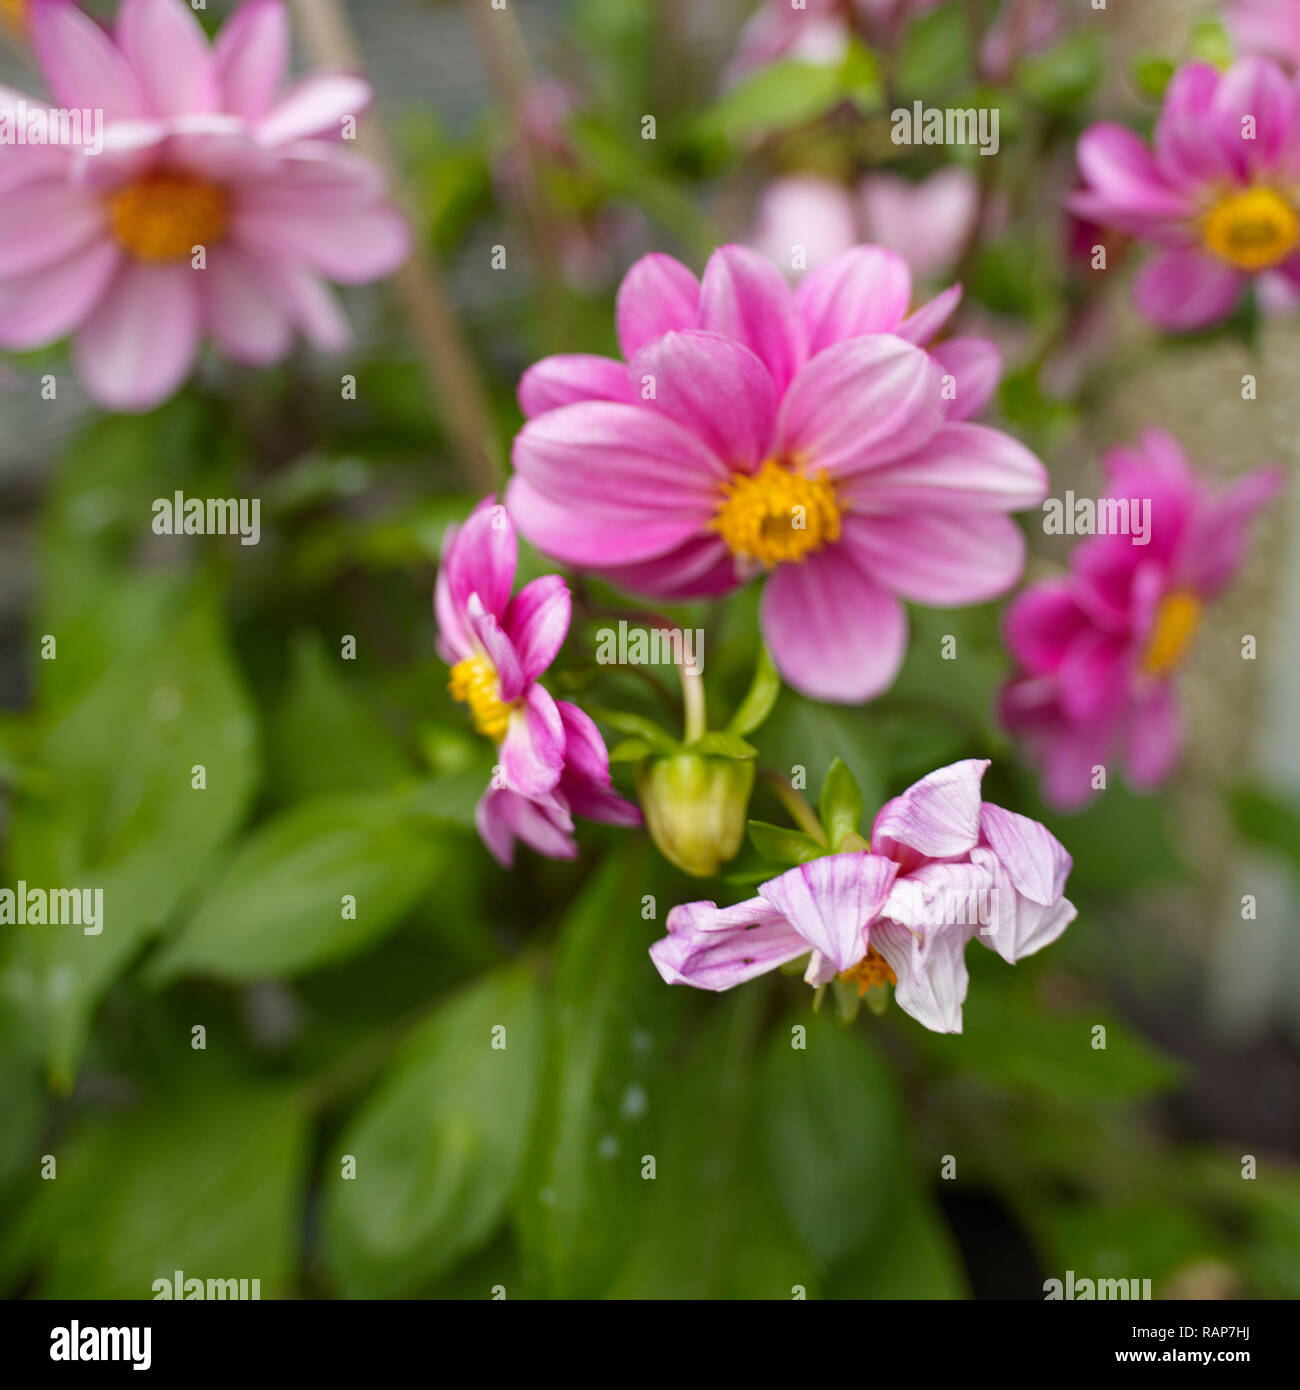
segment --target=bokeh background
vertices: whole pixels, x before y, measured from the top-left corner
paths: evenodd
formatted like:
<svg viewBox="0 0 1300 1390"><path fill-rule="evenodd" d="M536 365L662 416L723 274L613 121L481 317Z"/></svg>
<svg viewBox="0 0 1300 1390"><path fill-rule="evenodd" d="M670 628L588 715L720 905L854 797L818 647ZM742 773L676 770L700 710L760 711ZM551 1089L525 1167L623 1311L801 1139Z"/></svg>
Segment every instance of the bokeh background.
<svg viewBox="0 0 1300 1390"><path fill-rule="evenodd" d="M1296 318L1250 314L1192 342L1164 342L1129 309L1124 259L1102 277L1072 259L1061 206L1080 129L1103 114L1149 128L1161 66L1226 44L1213 4L1062 2L1063 29L995 85L977 75L974 38L996 7L951 2L915 25L895 56L868 56L829 84L792 69L758 94L722 82L750 5L724 0L517 0L495 28L475 4L377 0L346 7L404 183L429 275L347 295L360 342L343 360L301 356L256 375L212 361L177 399L147 417L105 417L83 399L58 350L0 365L0 742L5 882L103 883L109 924L100 938L4 930L0 954L0 1284L10 1296L149 1297L159 1276L260 1278L263 1297L713 1297L1040 1297L1047 1277L1151 1278L1158 1297L1250 1298L1300 1295L1300 949L1295 928L1300 847L1300 567L1294 487L1263 520L1246 573L1209 622L1181 684L1192 734L1179 774L1157 798L1113 788L1083 816L1049 817L990 711L1006 667L994 606L952 614L914 610L910 658L895 688L861 712L785 696L757 740L764 764L821 775L837 755L852 765L872 807L936 764L991 755L990 796L1047 820L1074 854L1078 921L1052 950L1013 969L974 950L964 1036L933 1037L895 1009L843 1026L781 976L718 998L665 988L645 956L672 902L739 896L738 879L700 886L665 865L644 836L585 827L580 861L495 867L471 827L486 765L434 653L430 594L443 529L504 475L519 372L546 351L613 349L613 290L637 254L668 249L699 268L713 244L750 238L762 190L791 170L847 180L883 166L916 178L971 152L890 146L886 93L941 105L998 102L1004 147L987 172L998 214L961 258L969 322L999 339L1009 363L996 414L1049 463L1055 491L1097 492L1099 451L1154 423L1172 430L1213 476L1298 457L1300 381ZM262 498L262 543L153 536L150 502L174 492ZM753 595L681 619L707 629L709 698L721 710L742 695L755 660ZM608 591L586 590L567 681L600 701L665 715L651 684L581 660ZM348 56L333 6L293 6L304 64ZM1064 559L1029 517L1034 576ZM0 62L0 82L31 86L18 43ZM430 365L441 353L461 367L460 391ZM338 920L345 892L367 905L357 923ZM792 1025L816 1030L817 1047L791 1051ZM939 638L951 632L963 656L939 665ZM1258 636L1258 660L1236 659L1244 632ZM482 1044L495 1025L507 1026L506 1054Z"/></svg>

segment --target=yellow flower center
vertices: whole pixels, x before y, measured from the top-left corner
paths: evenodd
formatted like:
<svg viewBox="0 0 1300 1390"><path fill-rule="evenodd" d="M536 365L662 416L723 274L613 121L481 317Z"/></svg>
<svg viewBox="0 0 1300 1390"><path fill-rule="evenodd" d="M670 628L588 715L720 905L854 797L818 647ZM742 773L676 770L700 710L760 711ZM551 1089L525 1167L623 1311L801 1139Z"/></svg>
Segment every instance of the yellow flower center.
<svg viewBox="0 0 1300 1390"><path fill-rule="evenodd" d="M797 562L840 537L840 509L833 485L824 472L811 477L794 471L769 458L755 475L736 473L726 485L718 511L711 524L734 555L754 559L770 570L779 564Z"/></svg>
<svg viewBox="0 0 1300 1390"><path fill-rule="evenodd" d="M118 242L139 259L153 262L170 261L192 257L195 247L210 247L223 239L229 220L229 200L224 188L207 181L182 175L153 175L115 191L107 200L112 229Z"/></svg>
<svg viewBox="0 0 1300 1390"><path fill-rule="evenodd" d="M508 704L501 699L496 669L484 655L475 655L459 662L451 669L448 689L453 699L467 704L474 727L480 733L499 743L505 738L512 712L519 702Z"/></svg>
<svg viewBox="0 0 1300 1390"><path fill-rule="evenodd" d="M1157 613L1152 633L1142 660L1142 670L1148 675L1162 677L1168 674L1183 658L1199 625L1202 609L1201 601L1191 592L1178 590L1170 593L1162 601Z"/></svg>
<svg viewBox="0 0 1300 1390"><path fill-rule="evenodd" d="M887 984L896 985L897 979L895 973L882 956L873 948L869 948L866 956L859 962L848 970L840 973L839 978L844 981L858 984L859 997L864 996L871 987Z"/></svg>
<svg viewBox="0 0 1300 1390"><path fill-rule="evenodd" d="M25 35L27 28L27 0L0 0L0 22L13 33L19 35Z"/></svg>
<svg viewBox="0 0 1300 1390"><path fill-rule="evenodd" d="M1224 197L1205 217L1203 231L1205 243L1209 250L1228 263L1246 271L1261 271L1276 265L1288 257L1300 243L1300 218L1293 204L1272 188L1258 187Z"/></svg>

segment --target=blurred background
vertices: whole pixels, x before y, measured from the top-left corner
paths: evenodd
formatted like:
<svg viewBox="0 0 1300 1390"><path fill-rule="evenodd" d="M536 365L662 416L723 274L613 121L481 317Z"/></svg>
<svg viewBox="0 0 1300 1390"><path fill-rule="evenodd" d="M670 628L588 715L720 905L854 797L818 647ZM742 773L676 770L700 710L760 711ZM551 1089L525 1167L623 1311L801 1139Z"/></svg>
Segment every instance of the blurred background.
<svg viewBox="0 0 1300 1390"><path fill-rule="evenodd" d="M917 280L966 283L963 325L996 338L1008 364L992 417L1047 461L1055 494L1098 492L1100 451L1160 424L1214 477L1298 458L1300 382L1296 316L1264 305L1193 341L1164 341L1130 309L1124 247L1098 277L1062 209L1080 130L1103 116L1149 131L1171 64L1232 53L1217 6L1184 0L1094 10L1088 0L944 4L913 21L896 43L745 69L737 41L756 7L740 0L516 0L484 21L485 3L292 4L301 67L362 60L421 243L417 278L345 293L358 344L338 360L306 353L259 374L211 360L179 397L146 417L106 417L80 395L60 349L0 363L0 775L5 883L104 883L110 923L98 939L3 928L0 956L0 1283L10 1296L149 1297L159 1276L259 1278L268 1297L689 1297L1041 1298L1046 1278L1150 1278L1157 1297L1229 1298L1300 1296L1300 722L1300 584L1294 487L1258 526L1249 564L1183 673L1189 751L1163 794L1140 799L1117 786L1081 816L1050 816L991 711L1008 663L998 638L999 607L913 614L913 644L897 686L863 711L822 706L787 693L756 740L765 766L806 765L813 789L836 755L851 764L871 809L935 765L990 755L989 797L1047 821L1073 854L1078 920L1051 950L1014 968L974 950L964 1036L932 1036L896 1009L843 1026L780 975L718 998L665 988L645 956L673 902L740 897L753 852L703 886L665 865L643 836L584 826L580 861L496 867L473 835L472 810L488 766L434 654L430 597L443 530L505 476L520 371L549 351L614 352L613 293L638 254L666 249L698 269L717 243L763 240L784 177L853 189L884 172L914 182L955 166L975 189L970 226L943 204L927 225L949 232ZM888 110L912 102L999 107L1000 154L891 145ZM613 593L584 586L561 685L604 705L667 713L654 683L591 666L591 635ZM262 498L262 543L151 534L150 500L173 493ZM680 618L708 630L711 709L738 702L755 663L754 594ZM1031 579L1062 564L1069 542L1041 536L1030 515ZM0 63L0 84L36 86L16 32ZM1256 662L1216 659L1245 632L1258 636ZM479 1041L501 1023L511 1038L504 1060ZM359 922L337 919L343 892L369 905ZM796 1023L818 1032L806 1056L788 1047ZM939 638L953 633L963 657L938 667ZM525 552L522 578L548 568Z"/></svg>

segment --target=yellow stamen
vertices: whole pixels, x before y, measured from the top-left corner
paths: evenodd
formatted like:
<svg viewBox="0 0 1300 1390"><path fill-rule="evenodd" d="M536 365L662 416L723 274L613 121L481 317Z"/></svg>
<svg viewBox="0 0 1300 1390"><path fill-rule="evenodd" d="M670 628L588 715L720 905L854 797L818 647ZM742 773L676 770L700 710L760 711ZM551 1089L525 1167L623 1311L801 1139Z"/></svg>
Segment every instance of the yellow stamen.
<svg viewBox="0 0 1300 1390"><path fill-rule="evenodd" d="M1300 218L1293 204L1272 188L1260 186L1225 197L1213 207L1204 219L1203 234L1207 248L1223 260L1243 270L1255 272L1275 266L1288 257L1300 243Z"/></svg>
<svg viewBox="0 0 1300 1390"><path fill-rule="evenodd" d="M27 31L27 0L0 0L0 21L8 30L17 35L25 35Z"/></svg>
<svg viewBox="0 0 1300 1390"><path fill-rule="evenodd" d="M848 970L840 973L839 978L847 982L858 984L859 997L864 996L871 987L887 984L896 985L897 979L895 973L882 956L873 948L869 948L866 956L859 962Z"/></svg>
<svg viewBox="0 0 1300 1390"><path fill-rule="evenodd" d="M477 731L499 743L504 739L508 730L511 713L519 702L509 704L501 700L497 673L491 662L484 655L475 655L459 662L451 669L448 689L454 700L468 704L471 719Z"/></svg>
<svg viewBox="0 0 1300 1390"><path fill-rule="evenodd" d="M1202 609L1201 601L1193 594L1184 590L1174 590L1163 599L1157 612L1151 636L1142 660L1142 670L1148 675L1162 677L1168 674L1183 658L1199 625Z"/></svg>
<svg viewBox="0 0 1300 1390"><path fill-rule="evenodd" d="M191 258L195 247L209 248L223 239L229 220L229 199L224 189L208 181L181 175L153 175L129 185L108 196L108 206L113 233L120 244L141 260L156 262Z"/></svg>
<svg viewBox="0 0 1300 1390"><path fill-rule="evenodd" d="M834 488L824 472L811 476L795 472L769 458L755 475L735 474L724 488L724 497L711 524L734 555L755 559L770 570L781 563L797 562L840 537L840 509Z"/></svg>

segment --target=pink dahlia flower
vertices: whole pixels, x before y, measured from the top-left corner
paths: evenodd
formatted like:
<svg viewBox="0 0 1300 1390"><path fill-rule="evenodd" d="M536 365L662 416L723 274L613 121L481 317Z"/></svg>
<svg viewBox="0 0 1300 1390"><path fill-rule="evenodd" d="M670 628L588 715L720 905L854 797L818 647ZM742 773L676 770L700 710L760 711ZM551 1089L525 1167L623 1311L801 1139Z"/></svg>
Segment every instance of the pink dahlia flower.
<svg viewBox="0 0 1300 1390"><path fill-rule="evenodd" d="M1020 672L1003 690L999 709L1005 726L1020 737L1041 767L1045 800L1061 809L1076 809L1093 798L1098 773L1113 757L1122 761L1128 782L1140 791L1152 788L1168 775L1180 753L1181 735L1174 681L1207 608L1231 581L1242 563L1252 517L1280 488L1284 476L1277 468L1256 469L1215 493L1193 471L1177 442L1163 431L1150 430L1134 448L1113 449L1105 457L1108 499L1127 499L1130 518L1135 504L1149 509L1148 540L1138 545L1136 533L1095 535L1074 547L1068 575L1032 585L1008 607L1003 632Z"/></svg>
<svg viewBox="0 0 1300 1390"><path fill-rule="evenodd" d="M907 646L903 599L943 606L986 601L1014 585L1024 562L1024 538L1007 513L1040 503L1046 491L1046 472L1029 450L997 430L969 422L993 392L1002 363L994 346L982 338L955 338L923 350L958 304L960 288L950 289L907 318L912 279L901 257L877 247L855 247L817 269L793 293L772 263L751 249L728 245L712 255L702 281L668 255L649 255L632 266L619 291L617 317L624 362L588 355L548 357L524 373L518 395L528 421L515 442L507 505L524 535L547 554L652 598L679 600L722 595L766 571L761 617L765 639L787 683L815 698L856 704L880 692L892 682Z"/></svg>
<svg viewBox="0 0 1300 1390"><path fill-rule="evenodd" d="M1201 61L1181 67L1169 84L1151 148L1128 128L1106 122L1089 128L1079 140L1078 161L1087 188L1071 196L1070 207L1084 218L1158 244L1160 251L1136 279L1135 298L1140 310L1161 327L1176 331L1197 329L1228 317L1253 279L1272 271L1300 284L1300 82L1291 82L1271 60L1255 57L1238 60L1226 74Z"/></svg>
<svg viewBox="0 0 1300 1390"><path fill-rule="evenodd" d="M838 976L865 988L893 983L898 1004L930 1030L960 1033L968 979L964 950L973 936L1012 963L1055 941L1077 913L1063 893L1073 860L1040 823L981 801L980 783L988 761L966 760L931 773L880 810L872 827L869 851L833 854L801 865L760 886L756 898L726 909L705 901L675 907L668 916L668 935L651 946L650 954L664 981L722 991L809 954L804 980L818 987Z"/></svg>
<svg viewBox="0 0 1300 1390"><path fill-rule="evenodd" d="M571 617L571 597L563 578L551 574L532 581L512 596L518 541L506 511L490 496L477 506L462 527L448 527L434 593L440 655L452 667L449 688L454 699L467 703L474 727L500 747L498 773L477 806L476 821L485 846L505 867L511 864L516 839L553 858L574 858L573 815L626 826L640 823L639 810L612 791L607 751L596 727L584 712L572 704L556 701L539 682L565 641Z"/></svg>
<svg viewBox="0 0 1300 1390"><path fill-rule="evenodd" d="M76 370L92 396L110 409L147 410L172 394L188 375L204 336L235 361L262 366L286 355L297 331L322 348L338 349L347 339L347 326L326 280L354 285L388 274L406 258L410 239L406 223L385 200L380 171L337 143L345 125L369 103L370 87L356 76L321 73L280 91L289 52L288 20L280 0L249 0L229 20L212 46L184 0L124 0L111 36L66 0L45 0L29 14L34 54L59 107L103 111L103 144L0 146L0 347L30 350L74 333ZM36 102L0 88L0 112Z"/></svg>
<svg viewBox="0 0 1300 1390"><path fill-rule="evenodd" d="M1237 0L1225 7L1224 18L1239 53L1269 57L1294 70L1300 70L1300 6L1293 0Z"/></svg>

